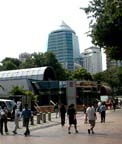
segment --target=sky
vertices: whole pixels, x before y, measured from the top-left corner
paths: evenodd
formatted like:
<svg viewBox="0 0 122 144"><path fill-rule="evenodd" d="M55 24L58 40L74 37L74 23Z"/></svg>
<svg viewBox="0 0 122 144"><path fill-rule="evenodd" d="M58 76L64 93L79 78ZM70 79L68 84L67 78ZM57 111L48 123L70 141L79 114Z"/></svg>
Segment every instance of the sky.
<svg viewBox="0 0 122 144"><path fill-rule="evenodd" d="M88 3L89 0L0 0L0 51L1 49L0 56L0 61L2 60L6 57L18 58L21 53L25 52L30 53L37 52L45 52L47 51L47 47L48 37L49 33L58 27L61 23L63 21L68 25L75 31L77 36L78 36L80 48L80 52L82 52L87 48L93 45L91 42L91 38L87 36L86 32L90 31L89 30L89 21L84 11L79 8L82 7L87 7ZM106 69L105 60L105 56L104 53L102 57L103 59L103 70Z"/></svg>

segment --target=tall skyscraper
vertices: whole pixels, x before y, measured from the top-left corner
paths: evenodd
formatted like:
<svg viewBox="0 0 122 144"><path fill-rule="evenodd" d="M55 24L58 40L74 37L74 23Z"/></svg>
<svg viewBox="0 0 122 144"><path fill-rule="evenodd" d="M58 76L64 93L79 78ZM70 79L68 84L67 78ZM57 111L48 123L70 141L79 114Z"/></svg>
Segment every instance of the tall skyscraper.
<svg viewBox="0 0 122 144"><path fill-rule="evenodd" d="M50 51L54 53L57 59L63 66L65 68L69 70L74 70L75 68L75 63L79 64L80 54L78 38L76 34L66 23L62 22L62 23L57 29L53 31L49 34L48 43L48 50L46 51Z"/></svg>
<svg viewBox="0 0 122 144"><path fill-rule="evenodd" d="M83 66L86 70L92 74L99 73L97 72L102 72L102 56L100 48L95 47L91 47L86 49L85 49L83 53L81 53L81 55L83 62Z"/></svg>

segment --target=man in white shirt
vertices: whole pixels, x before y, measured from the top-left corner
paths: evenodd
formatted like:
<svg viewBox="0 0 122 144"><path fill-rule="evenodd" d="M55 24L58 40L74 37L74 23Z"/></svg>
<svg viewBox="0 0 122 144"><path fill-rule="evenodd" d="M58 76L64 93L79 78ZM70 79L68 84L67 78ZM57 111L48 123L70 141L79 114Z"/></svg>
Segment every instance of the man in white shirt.
<svg viewBox="0 0 122 144"><path fill-rule="evenodd" d="M91 131L93 135L94 133L93 129L95 126L96 114L95 109L90 103L89 106L86 110L86 116L89 121L90 127L88 130L88 134L90 134Z"/></svg>
<svg viewBox="0 0 122 144"><path fill-rule="evenodd" d="M17 130L19 127L20 113L19 106L17 105L15 105L14 110L15 110L14 119L15 124L13 132L15 134L17 134Z"/></svg>

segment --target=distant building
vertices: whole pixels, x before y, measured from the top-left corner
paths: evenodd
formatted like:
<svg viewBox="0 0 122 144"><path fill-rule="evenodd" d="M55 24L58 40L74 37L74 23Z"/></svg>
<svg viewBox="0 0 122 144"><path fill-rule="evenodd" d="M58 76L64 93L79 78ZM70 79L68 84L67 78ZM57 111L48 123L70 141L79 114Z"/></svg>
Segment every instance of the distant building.
<svg viewBox="0 0 122 144"><path fill-rule="evenodd" d="M91 47L86 49L85 49L83 53L81 53L82 60L83 66L86 70L92 74L99 73L97 72L102 72L102 57L101 50L99 48L95 47Z"/></svg>
<svg viewBox="0 0 122 144"><path fill-rule="evenodd" d="M26 59L30 57L31 55L31 54L24 52L25 53L21 53L19 56L19 60L23 62L27 60Z"/></svg>
<svg viewBox="0 0 122 144"><path fill-rule="evenodd" d="M49 34L48 43L48 47L47 51L50 51L54 53L57 59L63 66L65 68L69 70L73 70L77 67L80 67L80 61L79 63L80 58L80 54L78 38L76 34L68 25L63 22L62 23L57 29L53 31Z"/></svg>

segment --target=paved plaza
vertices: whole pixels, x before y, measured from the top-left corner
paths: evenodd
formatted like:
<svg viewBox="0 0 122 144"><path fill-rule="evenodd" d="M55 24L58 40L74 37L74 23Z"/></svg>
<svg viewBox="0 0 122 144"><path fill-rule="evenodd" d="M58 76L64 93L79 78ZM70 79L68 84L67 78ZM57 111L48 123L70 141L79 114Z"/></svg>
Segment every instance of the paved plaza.
<svg viewBox="0 0 122 144"><path fill-rule="evenodd" d="M23 134L25 129L22 125L22 121L20 121L20 129L18 129L18 134L16 135L15 136L12 132L14 124L12 124L14 123L9 121L8 125L9 129L9 135L0 135L0 144L82 144L110 144L114 143L117 144L121 144L122 142L122 109L118 109L114 112L113 110L109 110L107 111L106 122L104 123L100 123L100 116L98 112L97 114L97 118L95 130L95 134L88 134L87 131L89 125L88 124L84 124L84 116L82 112L78 112L77 116L78 124L78 129L79 133L77 134L76 134L73 126L71 129L71 134L68 134L68 121L66 117L66 124L63 128L60 124L60 117L59 117L56 119L54 114L51 115L52 119L51 121L46 120L48 121L46 123L42 123L42 122L39 124L36 123L36 117L34 123L34 125L30 125L31 134L29 137L25 137Z"/></svg>

